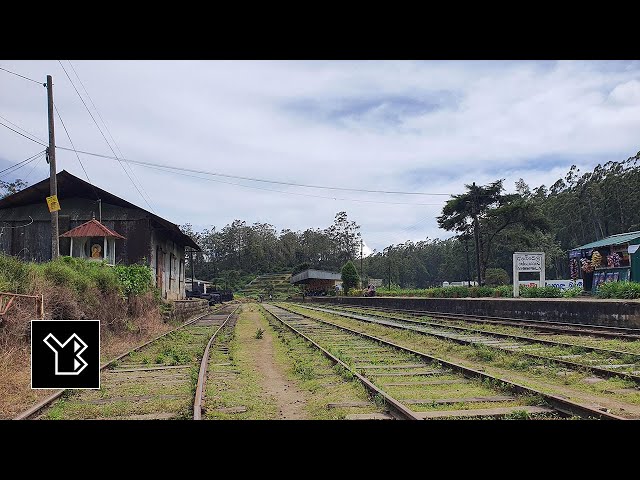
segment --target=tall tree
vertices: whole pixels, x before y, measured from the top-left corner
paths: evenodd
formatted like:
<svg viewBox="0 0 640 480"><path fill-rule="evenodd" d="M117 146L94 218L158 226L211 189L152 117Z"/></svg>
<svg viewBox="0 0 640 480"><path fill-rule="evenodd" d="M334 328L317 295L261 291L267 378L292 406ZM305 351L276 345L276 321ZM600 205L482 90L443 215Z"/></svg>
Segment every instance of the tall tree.
<svg viewBox="0 0 640 480"><path fill-rule="evenodd" d="M17 179L12 182L8 182L0 180L0 199L13 194L25 188L29 184L21 179Z"/></svg>
<svg viewBox="0 0 640 480"><path fill-rule="evenodd" d="M452 199L447 202L443 208L442 215L437 217L438 225L446 230L462 233L473 232L474 238L476 255L478 284L482 286L482 268L481 253L482 249L480 220L485 218L489 210L499 204L503 187L502 180L498 180L485 186L477 186L474 181L471 185L464 185L468 189L464 194L452 195Z"/></svg>
<svg viewBox="0 0 640 480"><path fill-rule="evenodd" d="M345 295L348 295L349 290L358 286L360 279L354 264L350 259L344 265L341 270L341 276L343 289Z"/></svg>

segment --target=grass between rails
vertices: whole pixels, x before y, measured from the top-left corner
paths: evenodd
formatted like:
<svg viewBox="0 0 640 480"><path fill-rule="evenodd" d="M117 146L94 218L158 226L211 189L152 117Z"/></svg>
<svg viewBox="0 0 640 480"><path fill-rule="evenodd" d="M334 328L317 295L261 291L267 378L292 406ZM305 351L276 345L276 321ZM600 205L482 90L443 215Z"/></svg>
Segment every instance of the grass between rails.
<svg viewBox="0 0 640 480"><path fill-rule="evenodd" d="M219 327L215 326L194 326L179 330L168 335L139 351L134 352L117 362L113 367L102 372L101 390L70 391L45 411L42 418L49 419L75 419L124 417L132 415L163 413L172 413L177 418L188 419L192 414L193 398L202 353L210 337ZM153 367L155 366L185 366L185 368L147 371L125 372L117 370Z"/></svg>
<svg viewBox="0 0 640 480"><path fill-rule="evenodd" d="M417 317L379 311L374 313L378 316L404 318L409 320L438 323L444 325L456 326L497 333L549 340L549 336L538 332L532 329L506 325L495 325L487 323L472 323L461 320L452 320L434 319L428 316ZM552 339L557 342L570 343L592 347L640 354L640 340L631 340L592 337L566 334L554 334ZM344 311L351 311L355 313L367 314L367 310L349 309Z"/></svg>
<svg viewBox="0 0 640 480"><path fill-rule="evenodd" d="M571 359L576 363L580 363L586 365L602 365L610 363L625 364L630 366L618 368L617 371L631 373L639 367L631 364L638 362L638 356L630 353L622 354L602 352L588 352L588 350L577 344L568 346L554 345L549 345L541 343L513 340L525 346L528 342L528 346L519 352L527 352L527 348L534 347L531 353L542 356L551 357L560 357L564 355L581 355L579 359ZM451 333L471 338L477 336L479 332L490 334L497 333L495 329L476 329L467 325L466 328L473 328L473 331L461 330L450 330ZM436 322L432 325L421 324L412 321L409 326L410 328L429 329L429 328L440 329L445 328L442 333L446 335L449 331L445 329L451 323ZM390 319L393 322L406 317L397 315L379 314L372 312L365 312L365 315L369 314L385 318L394 317ZM344 309L344 312L354 312L363 313L356 309ZM495 350L490 348L484 347L487 352ZM503 340L508 342L508 338ZM625 341L620 341L617 343L622 343ZM476 348L483 348L479 346Z"/></svg>
<svg viewBox="0 0 640 480"><path fill-rule="evenodd" d="M548 362L536 362L516 353L500 352L484 346L466 346L424 335L417 332L405 331L383 326L370 324L333 315L303 309L293 304L286 304L298 312L358 330L443 359L462 364L502 377L544 392L568 397L577 401L608 402L608 404L626 404L625 415L634 410L634 416L640 416L640 409L633 407L640 405L640 392L631 381L616 378L590 383L584 381L591 376L588 372L570 371Z"/></svg>
<svg viewBox="0 0 640 480"><path fill-rule="evenodd" d="M476 323L466 322L462 320L452 320L434 319L428 316L423 316L419 317L387 312L353 308L342 308L346 312L351 312L365 315L370 312L375 313L375 316L403 318L409 320L427 322L432 322L444 325L457 326L490 332L501 333L541 339L549 339L549 336L531 329L514 326L500 325L485 323ZM565 334L553 334L552 341L576 344L591 347L615 350L632 353L640 354L640 340L633 340L615 339L594 337ZM417 322L414 326L421 326Z"/></svg>
<svg viewBox="0 0 640 480"><path fill-rule="evenodd" d="M260 374L252 354L256 342L263 341L255 338L255 328L251 316L253 312L251 304L243 304L242 309L238 317L234 332L223 338L216 345L226 344L228 348L228 354L213 347L210 353L209 372L206 384L205 410L204 419L245 419L264 420L277 418L278 409L274 398L263 393ZM246 412L232 413L222 411L216 411L216 409L246 406ZM239 372L226 375L216 375L213 371L226 371ZM213 366L229 362L231 366Z"/></svg>
<svg viewBox="0 0 640 480"><path fill-rule="evenodd" d="M34 404L55 392L57 390L31 390L30 385L30 349L28 345L7 347L0 354L0 419L6 419L14 417ZM148 321L144 330L140 332L128 332L124 334L115 334L108 332L101 334L101 364L131 349L176 327L176 324L164 323L159 317Z"/></svg>
<svg viewBox="0 0 640 480"><path fill-rule="evenodd" d="M306 409L311 419L344 419L347 414L354 413L364 413L383 412L385 403L380 399L370 397L368 392L357 379L342 367L336 365L321 353L318 349L283 325L261 307L260 312L269 323L270 328L280 341L274 343L276 360L286 371L289 378L295 381L302 390L308 392ZM372 405L365 407L349 407L327 408L329 403L362 402L370 401Z"/></svg>
<svg viewBox="0 0 640 480"><path fill-rule="evenodd" d="M229 344L229 355L220 352L212 353L211 364L231 363L231 365L214 367L217 371L232 370L240 373L230 377L209 378L207 385L207 404L206 419L273 419L278 418L277 400L263 391L261 374L255 363L255 351L264 338L256 338L256 320L263 332L263 336L271 336L276 364L285 374L305 395L305 409L310 419L342 419L349 413L380 412L383 408L373 405L355 410L353 407L327 409L329 403L368 401L367 391L356 381L346 381L328 359L302 339L284 327L269 314L256 304L247 304L238 320L235 335ZM223 411L215 411L216 408L225 408L245 406L247 412L231 413Z"/></svg>

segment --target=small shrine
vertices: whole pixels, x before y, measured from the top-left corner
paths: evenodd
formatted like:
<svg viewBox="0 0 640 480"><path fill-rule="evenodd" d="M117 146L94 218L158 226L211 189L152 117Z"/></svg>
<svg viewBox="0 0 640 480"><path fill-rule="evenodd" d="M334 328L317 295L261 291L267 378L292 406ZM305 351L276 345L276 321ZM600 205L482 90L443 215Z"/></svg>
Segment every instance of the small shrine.
<svg viewBox="0 0 640 480"><path fill-rule="evenodd" d="M110 265L115 265L115 239L126 239L122 235L108 228L94 218L60 235L60 237L70 238L69 256L83 258L93 261L105 261Z"/></svg>

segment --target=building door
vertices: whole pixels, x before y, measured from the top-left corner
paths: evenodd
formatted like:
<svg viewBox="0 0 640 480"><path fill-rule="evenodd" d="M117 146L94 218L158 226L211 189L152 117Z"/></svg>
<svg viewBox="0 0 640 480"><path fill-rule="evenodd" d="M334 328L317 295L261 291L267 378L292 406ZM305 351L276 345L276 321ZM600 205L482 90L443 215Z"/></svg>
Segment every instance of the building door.
<svg viewBox="0 0 640 480"><path fill-rule="evenodd" d="M162 294L163 292L163 284L164 262L164 254L159 246L156 250L156 284L159 289Z"/></svg>

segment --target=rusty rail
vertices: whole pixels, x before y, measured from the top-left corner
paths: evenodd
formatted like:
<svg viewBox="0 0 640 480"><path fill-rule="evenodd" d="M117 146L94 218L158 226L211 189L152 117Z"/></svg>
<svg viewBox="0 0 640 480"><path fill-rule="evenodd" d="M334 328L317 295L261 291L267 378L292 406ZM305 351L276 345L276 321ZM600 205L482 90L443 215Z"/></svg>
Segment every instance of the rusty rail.
<svg viewBox="0 0 640 480"><path fill-rule="evenodd" d="M227 317L217 330L212 335L203 353L198 378L194 400L193 415L193 420L201 420L203 394L206 381L206 377L208 369L209 355L209 351L213 341L219 332L225 327L229 320L239 307L238 304Z"/></svg>
<svg viewBox="0 0 640 480"><path fill-rule="evenodd" d="M137 351L158 340L168 335L197 321L208 314L214 313L221 308L219 308L213 312L207 312L197 315L186 322L173 329L158 336L112 359L99 367L101 371L105 369L117 361L136 351ZM61 389L52 394L18 415L13 420L21 420L28 419L40 411L48 406L63 395L66 390L65 389Z"/></svg>
<svg viewBox="0 0 640 480"><path fill-rule="evenodd" d="M626 420L626 418L566 399L559 396L543 392L493 375L422 352L346 327L292 310L279 304L279 308L313 320L375 341L385 345L393 347L398 350L414 354L419 357L445 365L469 378L477 378L498 383L514 393L539 395L545 399L548 404L558 411L568 415L573 415L585 418L590 418L616 420Z"/></svg>
<svg viewBox="0 0 640 480"><path fill-rule="evenodd" d="M262 305L262 308L288 328L314 346L333 362L340 365L358 379L362 383L365 388L375 395L379 395L384 398L385 402L396 415L398 419L413 420L420 420L420 418L411 410L383 390L378 387L372 382L335 356L316 342L281 318L275 313ZM293 312L303 316L304 315ZM287 309L280 307L285 310Z"/></svg>
<svg viewBox="0 0 640 480"><path fill-rule="evenodd" d="M425 327L432 326L453 330L475 333L489 338L494 337L521 341L525 344L541 344L566 348L579 348L585 351L611 355L640 357L638 353L606 349L578 344L573 344L511 334L507 334L479 329L475 329L424 321L420 321L391 316L383 316L367 311L364 315L333 308L319 308L306 305L300 305L301 308L322 312L388 327L412 331L437 338L465 345L480 345L503 352L520 355L539 361L548 361L577 370L586 370L606 378L624 378L640 385L640 375L624 372L572 361L552 356L548 356L506 348L500 345L488 344L484 342L451 336L446 331L430 331L408 325L395 324L390 322L415 323ZM371 317L377 317L383 320L377 321Z"/></svg>

